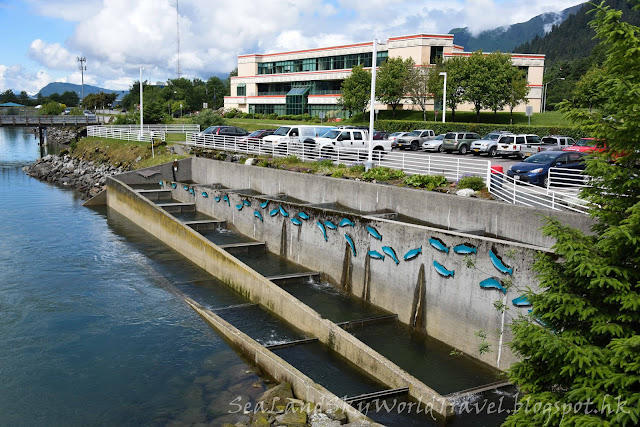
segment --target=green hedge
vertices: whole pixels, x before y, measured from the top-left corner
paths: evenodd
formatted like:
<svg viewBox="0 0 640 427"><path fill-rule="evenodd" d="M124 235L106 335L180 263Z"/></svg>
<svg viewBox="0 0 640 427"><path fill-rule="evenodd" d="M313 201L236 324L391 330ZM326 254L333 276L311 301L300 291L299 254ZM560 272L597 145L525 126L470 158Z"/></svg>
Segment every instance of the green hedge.
<svg viewBox="0 0 640 427"><path fill-rule="evenodd" d="M478 133L482 136L497 130L509 131L516 134L536 134L542 137L548 135L563 135L578 138L590 136L582 132L578 128L572 127L545 126L523 125L504 125L476 123L451 123L397 120L378 120L375 124L376 129L384 130L388 132L407 132L416 129L433 129L436 134L458 131L469 131Z"/></svg>

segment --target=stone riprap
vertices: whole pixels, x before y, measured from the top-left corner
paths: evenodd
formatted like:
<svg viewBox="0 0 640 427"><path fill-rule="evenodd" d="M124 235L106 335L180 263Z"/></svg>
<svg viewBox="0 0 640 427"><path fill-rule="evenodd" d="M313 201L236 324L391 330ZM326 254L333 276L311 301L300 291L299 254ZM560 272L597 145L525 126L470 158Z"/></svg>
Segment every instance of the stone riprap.
<svg viewBox="0 0 640 427"><path fill-rule="evenodd" d="M83 199L92 197L104 189L107 177L125 172L125 168L104 164L97 165L90 161L86 161L71 157L67 155L63 156L48 155L30 165L23 167L23 169L28 175L38 179L47 181L63 187L74 188L78 190L82 195Z"/></svg>

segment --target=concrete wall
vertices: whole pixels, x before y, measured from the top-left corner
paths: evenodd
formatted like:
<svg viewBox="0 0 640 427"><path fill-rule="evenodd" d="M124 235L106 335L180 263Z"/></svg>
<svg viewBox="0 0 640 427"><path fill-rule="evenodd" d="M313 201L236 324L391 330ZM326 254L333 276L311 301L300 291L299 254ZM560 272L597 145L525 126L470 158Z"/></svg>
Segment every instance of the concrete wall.
<svg viewBox="0 0 640 427"><path fill-rule="evenodd" d="M543 247L551 247L553 241L539 232L542 216L553 216L568 225L588 232L592 223L588 216L566 212L517 206L501 202L453 196L441 193L326 177L211 160L200 158L193 158L193 181L204 184L219 183L228 188L250 188L264 194L286 193L290 196L313 203L337 202L348 207L364 211L388 209L447 229L460 230L470 230L485 229L489 235Z"/></svg>
<svg viewBox="0 0 640 427"><path fill-rule="evenodd" d="M494 367L505 369L517 360L507 345L511 340L510 319L526 312L528 308L516 308L510 301L522 295L528 286L536 288L535 274L531 269L535 256L542 248L370 217L345 214L307 206L272 201L265 209L260 208L263 197L249 197L223 190L208 190L208 198L201 197L201 192L207 190L196 186L195 196L180 188L173 191L173 198L187 202L195 202L197 210L227 221L228 226L259 241L265 241L269 250L314 270L322 272L327 279L346 291L398 315L399 320ZM491 277L497 278L507 286L512 282L505 295L501 290L480 288L480 282ZM354 226L339 227L336 231L326 228L327 242L316 222L330 221L337 226L345 218L353 222ZM393 248L399 261L398 265L387 255L383 261L371 258L367 253L372 249L384 255L383 245ZM493 264L489 256L490 249L514 271L512 275L500 272ZM479 349L481 342L474 331L486 332L491 352L480 354ZM454 253L453 247L462 244L475 248L476 252L467 256ZM448 254L437 250L429 243L429 239L438 239L449 248ZM434 260L453 272L453 277L443 277L434 266ZM293 224L290 219L302 211L310 217L299 226ZM508 306L504 327L501 312L495 308L496 300ZM421 253L409 261L402 259L410 250L421 248ZM272 217L269 212L280 206L288 213L288 218L278 214ZM366 230L372 226L382 237L382 241L377 240ZM223 201L215 202L215 196L229 195L230 206ZM356 251L355 257L347 242L345 233L353 240ZM235 205L241 205L248 200L252 205L238 210ZM196 176L201 172L199 163L193 170ZM262 221L254 214L260 212Z"/></svg>
<svg viewBox="0 0 640 427"><path fill-rule="evenodd" d="M150 201L142 197L125 184L112 177L107 179L107 206L124 215L139 226L182 254L196 264L254 302L261 304L278 316L312 337L317 337L320 341L374 378L391 388L409 386L411 396L422 402L430 402L435 412L444 416L453 416L453 408L450 402L345 331L331 322L323 318L316 312L203 237L192 229L177 221L173 217ZM243 215L252 215L252 211L246 210Z"/></svg>

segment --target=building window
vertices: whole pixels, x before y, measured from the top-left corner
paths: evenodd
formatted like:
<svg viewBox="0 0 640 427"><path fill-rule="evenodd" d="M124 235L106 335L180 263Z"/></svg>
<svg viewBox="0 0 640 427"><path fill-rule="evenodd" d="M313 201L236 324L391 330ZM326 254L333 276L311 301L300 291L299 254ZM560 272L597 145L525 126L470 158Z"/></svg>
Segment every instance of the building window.
<svg viewBox="0 0 640 427"><path fill-rule="evenodd" d="M246 96L246 85L238 85L237 88L237 96Z"/></svg>
<svg viewBox="0 0 640 427"><path fill-rule="evenodd" d="M443 53L443 47L441 46L431 46L430 51L430 64L435 64L442 61Z"/></svg>

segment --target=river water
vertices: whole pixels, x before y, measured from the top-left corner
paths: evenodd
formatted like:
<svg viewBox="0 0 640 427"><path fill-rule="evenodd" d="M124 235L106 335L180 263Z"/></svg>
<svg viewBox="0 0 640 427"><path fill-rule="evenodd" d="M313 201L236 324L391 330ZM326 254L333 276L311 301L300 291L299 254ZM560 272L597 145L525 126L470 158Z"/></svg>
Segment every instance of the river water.
<svg viewBox="0 0 640 427"><path fill-rule="evenodd" d="M248 399L263 391L264 385L247 364L185 304L173 285L208 275L122 218L84 207L73 190L62 189L29 177L20 169L39 157L39 148L33 134L24 129L0 128L0 425L185 425L201 422L237 422L237 415L228 415L230 401L240 395Z"/></svg>

